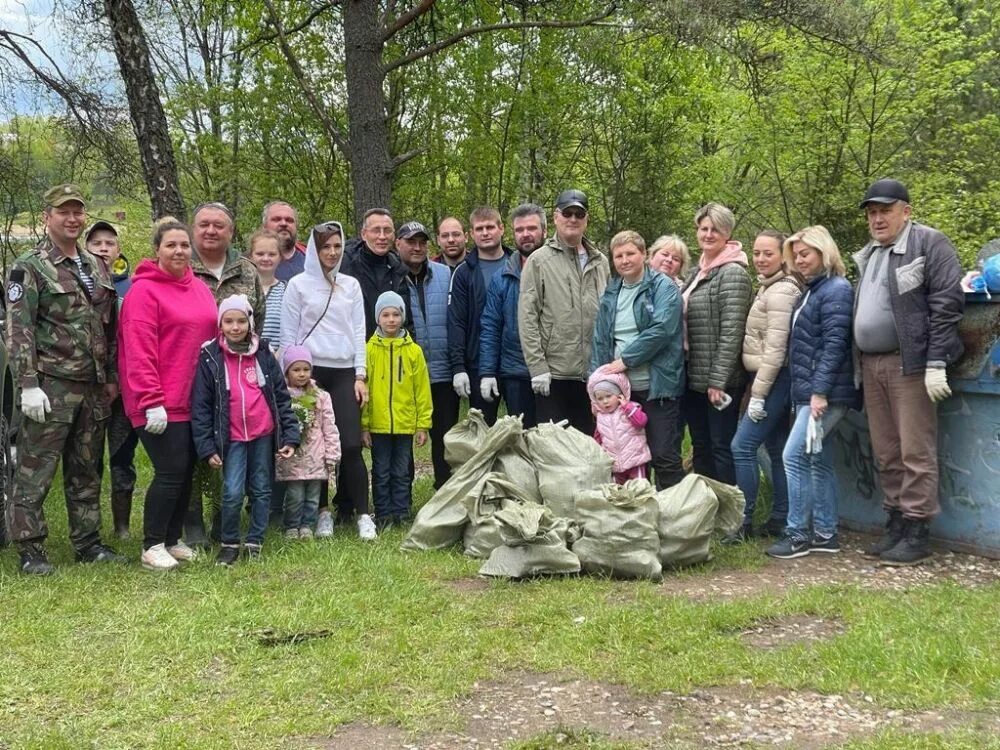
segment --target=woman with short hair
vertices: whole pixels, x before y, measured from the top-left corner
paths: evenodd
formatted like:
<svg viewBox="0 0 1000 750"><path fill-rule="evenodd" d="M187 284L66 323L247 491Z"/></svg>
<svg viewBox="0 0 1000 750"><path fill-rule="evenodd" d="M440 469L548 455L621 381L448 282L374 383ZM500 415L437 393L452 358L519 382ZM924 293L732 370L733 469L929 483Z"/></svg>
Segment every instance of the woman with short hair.
<svg viewBox="0 0 1000 750"><path fill-rule="evenodd" d="M690 253L686 243L676 234L659 236L649 248L649 267L653 270L664 274L673 280L679 285L683 283L690 269Z"/></svg>
<svg viewBox="0 0 1000 750"><path fill-rule="evenodd" d="M745 377L741 359L741 351L747 314L751 304L752 286L741 244L730 239L736 222L732 211L719 203L708 203L697 211L695 218L700 255L696 272L689 277L684 287L688 343L687 384L683 410L692 441L694 471L727 484L737 484L731 446L737 426L739 402Z"/></svg>

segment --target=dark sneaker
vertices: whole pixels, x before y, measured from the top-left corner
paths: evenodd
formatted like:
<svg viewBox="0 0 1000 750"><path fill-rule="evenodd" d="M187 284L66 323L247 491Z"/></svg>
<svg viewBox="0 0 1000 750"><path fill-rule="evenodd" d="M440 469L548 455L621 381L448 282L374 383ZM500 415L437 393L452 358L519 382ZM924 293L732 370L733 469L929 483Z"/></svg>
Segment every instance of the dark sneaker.
<svg viewBox="0 0 1000 750"><path fill-rule="evenodd" d="M839 543L838 535L835 533L827 537L818 534L814 534L811 544L811 552L834 553L839 553L841 549Z"/></svg>
<svg viewBox="0 0 1000 750"><path fill-rule="evenodd" d="M732 546L741 544L749 540L754 536L753 529L751 524L744 524L731 534L724 536L721 541L722 545Z"/></svg>
<svg viewBox="0 0 1000 750"><path fill-rule="evenodd" d="M220 549L217 558L217 564L223 566L230 567L235 564L238 559L240 554L240 550L239 546L231 546L223 545Z"/></svg>
<svg viewBox="0 0 1000 750"><path fill-rule="evenodd" d="M805 556L810 554L811 548L810 540L802 539L786 534L780 539L766 550L766 555L780 559L792 559Z"/></svg>
<svg viewBox="0 0 1000 750"><path fill-rule="evenodd" d="M862 554L867 558L880 558L882 554L894 548L903 538L905 534L905 522L901 511L893 509L889 511L888 518L885 526L886 530L882 537L875 543L865 548Z"/></svg>
<svg viewBox="0 0 1000 750"><path fill-rule="evenodd" d="M786 527L786 518L771 518L762 526L760 531L763 536L778 538L782 536Z"/></svg>
<svg viewBox="0 0 1000 750"><path fill-rule="evenodd" d="M929 525L927 521L914 519L904 519L905 533L902 539L892 548L883 553L879 559L879 565L886 566L912 566L921 564L932 556L929 546Z"/></svg>
<svg viewBox="0 0 1000 750"><path fill-rule="evenodd" d="M112 549L100 543L96 543L84 549L76 552L76 560L80 562L89 563L126 563L127 559L123 556L118 554Z"/></svg>
<svg viewBox="0 0 1000 750"><path fill-rule="evenodd" d="M244 547L246 556L248 560L255 560L260 558L262 549L261 545L253 544L246 544Z"/></svg>
<svg viewBox="0 0 1000 750"><path fill-rule="evenodd" d="M55 573L55 567L49 563L43 550L36 549L34 550L25 550L20 553L20 569L22 573L29 575L36 575L40 576L51 575Z"/></svg>

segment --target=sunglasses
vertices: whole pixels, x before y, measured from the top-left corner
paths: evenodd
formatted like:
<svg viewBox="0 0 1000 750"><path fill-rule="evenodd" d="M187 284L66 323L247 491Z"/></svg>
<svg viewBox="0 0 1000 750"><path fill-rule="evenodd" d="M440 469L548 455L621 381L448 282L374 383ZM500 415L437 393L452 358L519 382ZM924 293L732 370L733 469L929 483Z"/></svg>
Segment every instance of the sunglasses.
<svg viewBox="0 0 1000 750"><path fill-rule="evenodd" d="M560 210L560 212L565 218L579 219L586 219L587 213L585 209L574 207Z"/></svg>
<svg viewBox="0 0 1000 750"><path fill-rule="evenodd" d="M315 225L313 229L316 233L325 235L328 234L339 234L343 238L343 230L340 222L334 221L328 221L323 223Z"/></svg>

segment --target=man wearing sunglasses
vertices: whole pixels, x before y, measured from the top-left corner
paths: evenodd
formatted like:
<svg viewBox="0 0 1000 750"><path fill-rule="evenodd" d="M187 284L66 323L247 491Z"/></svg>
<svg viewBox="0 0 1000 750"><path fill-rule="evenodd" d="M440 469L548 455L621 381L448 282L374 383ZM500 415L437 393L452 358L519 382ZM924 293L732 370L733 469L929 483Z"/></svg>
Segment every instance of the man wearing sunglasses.
<svg viewBox="0 0 1000 750"><path fill-rule="evenodd" d="M588 223L588 199L582 191L571 189L559 193L554 210L555 235L529 257L523 269L518 310L520 340L536 398L536 412L539 423L567 419L572 426L588 435L593 432L593 421L586 386L594 326L600 299L608 282L610 273L608 260L585 235Z"/></svg>

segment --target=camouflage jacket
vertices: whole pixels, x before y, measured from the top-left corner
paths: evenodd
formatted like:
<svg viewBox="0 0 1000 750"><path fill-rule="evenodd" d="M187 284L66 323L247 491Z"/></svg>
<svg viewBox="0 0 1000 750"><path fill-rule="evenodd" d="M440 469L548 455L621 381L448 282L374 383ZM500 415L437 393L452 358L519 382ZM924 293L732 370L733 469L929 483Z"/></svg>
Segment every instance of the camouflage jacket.
<svg viewBox="0 0 1000 750"><path fill-rule="evenodd" d="M216 277L205 265L195 252L192 256L191 264L194 275L205 283L212 291L217 304L230 295L245 294L251 303L254 317L254 330L259 334L263 327L265 315L265 296L255 265L235 249L229 248L220 278Z"/></svg>
<svg viewBox="0 0 1000 750"><path fill-rule="evenodd" d="M7 288L7 343L12 370L20 388L38 387L40 374L81 382L118 383L116 334L117 314L117 297L111 277L104 263L78 245L77 250L94 283L94 293L89 293L74 262L46 238L36 248L19 257L12 268Z"/></svg>

